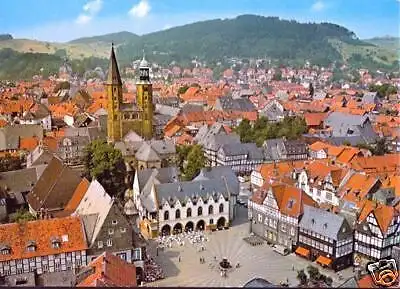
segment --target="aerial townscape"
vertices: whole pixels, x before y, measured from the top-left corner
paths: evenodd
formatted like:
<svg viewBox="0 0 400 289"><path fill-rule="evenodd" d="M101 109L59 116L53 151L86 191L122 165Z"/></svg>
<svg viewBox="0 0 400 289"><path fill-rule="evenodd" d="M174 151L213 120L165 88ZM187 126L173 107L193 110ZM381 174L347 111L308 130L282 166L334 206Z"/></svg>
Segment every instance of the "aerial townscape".
<svg viewBox="0 0 400 289"><path fill-rule="evenodd" d="M17 38L3 30L0 36L0 286L113 287L305 287L324 288L335 287L358 288L399 287L400 257L400 102L399 39L389 36L362 40L344 26L328 23L304 23L272 17L242 15L228 19L203 21L141 35L123 32L81 38L62 43ZM383 260L391 264L390 276L382 277L377 266L373 272L371 265ZM92 0L84 7L88 18L102 0Z"/></svg>

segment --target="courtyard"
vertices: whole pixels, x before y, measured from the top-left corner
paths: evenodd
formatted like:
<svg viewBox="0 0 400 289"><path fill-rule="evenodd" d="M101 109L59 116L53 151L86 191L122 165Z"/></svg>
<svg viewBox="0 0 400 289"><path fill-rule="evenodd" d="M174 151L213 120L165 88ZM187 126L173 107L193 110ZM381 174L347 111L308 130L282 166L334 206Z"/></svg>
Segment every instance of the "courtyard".
<svg viewBox="0 0 400 289"><path fill-rule="evenodd" d="M150 244L150 254L163 269L166 278L152 283L145 284L145 286L182 286L205 287L241 287L250 280L257 277L265 279L275 284L288 280L290 286L295 286L299 283L296 278L297 270L304 269L311 264L319 268L320 272L331 277L333 281L333 286L337 286L353 275L352 267L340 272L344 279L339 281L338 275L332 271L323 269L316 264L292 254L285 256L279 255L265 241L262 245L252 246L242 239L249 236L249 225L247 221L247 209L241 206L237 210L237 216L230 229L205 234L208 240L203 243L205 251L199 250L201 244L191 244L187 241L182 247L175 243L172 247L159 251L157 257L155 241ZM233 268L228 270L227 277L220 277L219 263L223 258L227 258ZM204 258L205 262L201 263L200 258ZM234 265L240 264L239 269ZM291 270L294 264L295 270Z"/></svg>

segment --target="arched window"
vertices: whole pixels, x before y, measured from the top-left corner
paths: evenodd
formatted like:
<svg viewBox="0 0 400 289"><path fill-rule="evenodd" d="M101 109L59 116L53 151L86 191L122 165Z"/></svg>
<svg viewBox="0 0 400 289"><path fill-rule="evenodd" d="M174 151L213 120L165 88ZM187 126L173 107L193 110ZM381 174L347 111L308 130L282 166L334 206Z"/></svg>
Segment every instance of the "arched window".
<svg viewBox="0 0 400 289"><path fill-rule="evenodd" d="M201 216L202 216L203 212L202 207L199 207L198 210L198 214L196 215Z"/></svg>
<svg viewBox="0 0 400 289"><path fill-rule="evenodd" d="M188 208L187 210L186 217L191 217L192 216L192 212L191 208Z"/></svg>
<svg viewBox="0 0 400 289"><path fill-rule="evenodd" d="M169 211L165 211L164 214L164 220L169 220Z"/></svg>
<svg viewBox="0 0 400 289"><path fill-rule="evenodd" d="M210 215L214 214L213 207L211 204L208 208L208 214Z"/></svg>
<svg viewBox="0 0 400 289"><path fill-rule="evenodd" d="M223 213L224 211L224 206L225 205L221 204L219 206L219 213Z"/></svg>
<svg viewBox="0 0 400 289"><path fill-rule="evenodd" d="M181 216L180 211L178 208L175 212L175 217L176 219L180 219Z"/></svg>

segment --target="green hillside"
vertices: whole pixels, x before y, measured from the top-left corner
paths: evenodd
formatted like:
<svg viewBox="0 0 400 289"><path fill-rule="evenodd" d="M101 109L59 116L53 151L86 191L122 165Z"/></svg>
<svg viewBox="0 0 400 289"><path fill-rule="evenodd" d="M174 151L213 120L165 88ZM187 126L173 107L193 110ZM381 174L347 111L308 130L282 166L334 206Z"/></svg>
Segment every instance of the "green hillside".
<svg viewBox="0 0 400 289"><path fill-rule="evenodd" d="M113 43L116 45L118 45L126 43L137 40L139 36L133 33L125 31L120 32L108 34L99 36L87 37L76 39L69 42L69 44L89 44L100 43L107 44L109 47L109 44Z"/></svg>
<svg viewBox="0 0 400 289"><path fill-rule="evenodd" d="M394 39L360 41L353 32L339 25L327 23L300 23L293 20L283 20L276 17L267 17L251 15L243 15L232 19L223 20L219 19L199 22L140 36L129 32L122 32L77 39L67 43L52 43L22 39L11 39L9 35L4 37L0 44L0 76L5 77L15 76L19 74L28 76L39 67L50 67L53 72L53 66L66 56L73 61L79 67L78 72L93 68L106 61L109 56L111 41L117 45L117 56L122 66L129 65L132 61L141 57L143 48L149 60L164 65L168 65L173 62L184 65L189 65L194 58L211 64L234 57L249 58L268 58L278 64L301 65L307 60L314 64L325 66L333 62L340 64L345 63L355 67L363 67L373 70L393 70L398 68L397 54L398 50L393 48ZM10 53L14 52L12 59L1 59L6 55ZM6 53L2 52L4 48L8 49ZM27 60L27 65L22 64Z"/></svg>
<svg viewBox="0 0 400 289"><path fill-rule="evenodd" d="M282 20L276 17L266 17L251 15L243 15L233 19L203 21L145 35L136 39L129 44L121 45L118 49L120 57L124 60L132 59L132 57L139 57L143 48L147 51L153 51L153 58L164 59L167 63L174 60L186 62L195 58L210 61L220 60L226 57L267 57L280 62L292 64L300 64L307 60L317 64L326 65L334 61L343 62L360 53L364 60L370 57L361 51L369 49L379 50L377 56L373 55L367 61L377 66L392 66L393 54L382 48L376 48L371 44L358 40L353 32L338 25L327 23L316 24L312 23L301 23L294 21ZM386 56L382 58L378 56Z"/></svg>
<svg viewBox="0 0 400 289"><path fill-rule="evenodd" d="M394 37L389 36L385 37L379 37L368 39L362 40L368 43L370 43L382 48L390 50L397 51L397 53L400 49L400 38L398 37Z"/></svg>

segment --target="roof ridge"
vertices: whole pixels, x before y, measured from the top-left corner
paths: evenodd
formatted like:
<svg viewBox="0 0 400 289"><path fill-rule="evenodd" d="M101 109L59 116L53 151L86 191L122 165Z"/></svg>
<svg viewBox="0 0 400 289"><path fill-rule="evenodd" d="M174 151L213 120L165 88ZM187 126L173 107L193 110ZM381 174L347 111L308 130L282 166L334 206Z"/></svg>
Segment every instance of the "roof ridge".
<svg viewBox="0 0 400 289"><path fill-rule="evenodd" d="M62 169L58 175L55 181L48 191L48 192L42 203L43 204L41 204L39 209L41 209L45 203L50 194L52 190L55 186L57 182L57 181L66 168L64 165L61 161L57 159L61 164L62 165ZM46 168L47 170L47 167Z"/></svg>

